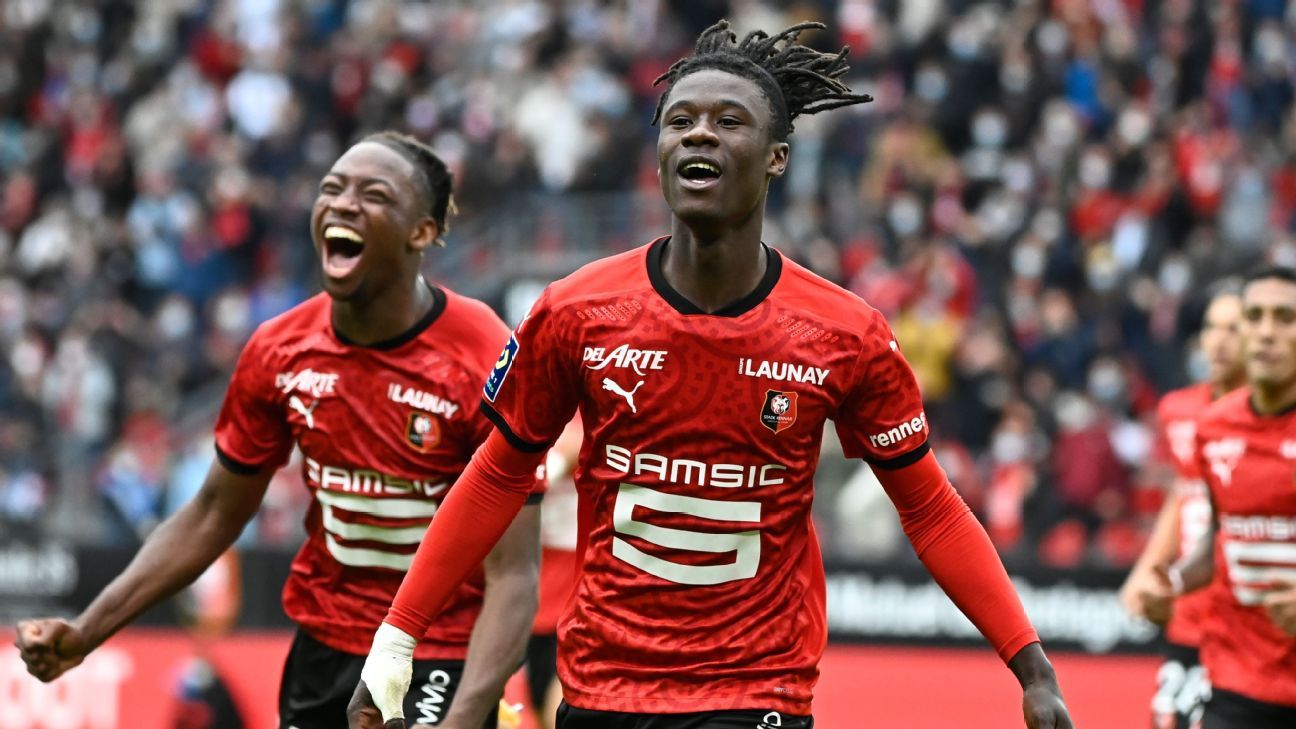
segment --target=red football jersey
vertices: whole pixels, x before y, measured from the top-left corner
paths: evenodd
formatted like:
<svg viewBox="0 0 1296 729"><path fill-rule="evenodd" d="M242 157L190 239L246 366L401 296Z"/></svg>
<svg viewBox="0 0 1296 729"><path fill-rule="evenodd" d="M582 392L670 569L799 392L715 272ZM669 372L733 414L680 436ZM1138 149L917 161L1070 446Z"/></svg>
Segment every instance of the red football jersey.
<svg viewBox="0 0 1296 729"><path fill-rule="evenodd" d="M1213 601L1202 634L1201 655L1213 686L1272 704L1296 706L1296 639L1281 632L1260 604L1268 582L1278 576L1296 583L1296 411L1268 417L1256 414L1250 403L1248 388L1225 395L1203 413L1196 429L1202 472L1215 506L1217 522L1216 579L1211 588Z"/></svg>
<svg viewBox="0 0 1296 729"><path fill-rule="evenodd" d="M511 338L486 385L483 408L515 447L540 450L557 437L577 407L584 421L584 437L576 478L581 569L575 597L559 624L559 670L567 702L586 709L647 713L670 713L747 708L808 714L826 637L824 573L811 515L813 483L824 423L834 420L846 454L892 469L914 462L927 452L927 426L917 385L883 317L863 301L766 248L768 270L755 292L717 313L706 315L669 286L661 271L667 239L593 263L549 287Z"/></svg>
<svg viewBox="0 0 1296 729"><path fill-rule="evenodd" d="M283 465L295 444L303 454L304 481L314 497L305 519L307 538L293 562L283 594L285 613L316 639L342 652L365 655L437 507L491 427L477 406L482 381L491 368L509 329L483 303L437 288L434 309L410 331L394 340L363 347L338 336L331 324L331 300L322 293L259 327L246 345L228 389L216 428L217 452L226 466L245 473ZM484 582L480 570L448 604L416 650L417 658L462 659L480 606Z"/></svg>
<svg viewBox="0 0 1296 729"><path fill-rule="evenodd" d="M1213 401L1212 388L1207 382L1168 392L1158 405L1158 417L1166 458L1174 466L1175 476L1173 488L1167 497L1176 501L1179 519L1179 557L1190 553L1200 539L1210 530L1211 508L1206 486L1202 480L1196 456L1196 420ZM1210 602L1208 590L1200 590L1176 602L1173 616L1166 630L1167 639L1176 644L1195 647L1199 645L1203 621Z"/></svg>

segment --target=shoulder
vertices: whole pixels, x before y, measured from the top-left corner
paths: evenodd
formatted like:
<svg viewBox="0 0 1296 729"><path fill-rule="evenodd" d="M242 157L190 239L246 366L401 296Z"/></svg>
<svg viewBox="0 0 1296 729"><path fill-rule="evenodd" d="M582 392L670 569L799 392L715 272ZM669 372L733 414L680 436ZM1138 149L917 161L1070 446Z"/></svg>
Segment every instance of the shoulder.
<svg viewBox="0 0 1296 729"><path fill-rule="evenodd" d="M865 356L898 350L891 327L883 314L856 294L816 274L779 253L784 271L773 294L783 307L819 321L848 336Z"/></svg>
<svg viewBox="0 0 1296 729"><path fill-rule="evenodd" d="M477 338L485 338L489 339L507 336L508 328L496 312L488 305L480 300L459 294L444 286L440 286L446 297L445 322L449 329L461 330L471 334ZM499 342L492 342L491 346L498 348Z"/></svg>
<svg viewBox="0 0 1296 729"><path fill-rule="evenodd" d="M258 325L245 346L245 351L268 356L285 349L296 351L316 345L320 336L327 337L331 326L330 319L331 306L329 296L321 293Z"/></svg>
<svg viewBox="0 0 1296 729"><path fill-rule="evenodd" d="M545 293L548 306L556 309L575 305L595 299L603 299L642 289L649 285L647 274L647 257L651 244L647 244L622 253L595 260L581 267L571 274L551 283Z"/></svg>
<svg viewBox="0 0 1296 729"><path fill-rule="evenodd" d="M1158 404L1157 415L1163 421L1198 417L1206 407L1212 404L1212 392L1209 383L1199 383L1165 393Z"/></svg>
<svg viewBox="0 0 1296 729"><path fill-rule="evenodd" d="M1250 396L1249 388L1244 387L1229 393L1208 405L1202 410L1198 420L1199 428L1213 426L1223 426L1251 419L1252 413L1249 400Z"/></svg>

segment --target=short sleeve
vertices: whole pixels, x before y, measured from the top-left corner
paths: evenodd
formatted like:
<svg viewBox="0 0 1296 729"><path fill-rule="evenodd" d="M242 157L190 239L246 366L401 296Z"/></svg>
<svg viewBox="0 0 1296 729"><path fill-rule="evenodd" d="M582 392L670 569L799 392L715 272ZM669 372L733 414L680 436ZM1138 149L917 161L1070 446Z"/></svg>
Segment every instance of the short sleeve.
<svg viewBox="0 0 1296 729"><path fill-rule="evenodd" d="M561 433L575 411L580 399L579 378L573 365L572 348L564 330L562 312L554 309L552 291L548 288L511 335L489 376L483 392L482 410L513 446L523 451L538 452L548 449Z"/></svg>
<svg viewBox="0 0 1296 729"><path fill-rule="evenodd" d="M835 424L846 457L862 458L874 466L886 469L900 468L918 461L929 449L927 439L929 430L917 382L910 366L903 356L891 329L879 313L874 312L863 338L849 390L838 410Z"/></svg>
<svg viewBox="0 0 1296 729"><path fill-rule="evenodd" d="M215 427L216 450L223 465L235 472L248 474L282 466L288 460L293 444L291 432L282 411L275 402L274 372L266 360L266 352L261 340L255 334L242 352L225 396Z"/></svg>

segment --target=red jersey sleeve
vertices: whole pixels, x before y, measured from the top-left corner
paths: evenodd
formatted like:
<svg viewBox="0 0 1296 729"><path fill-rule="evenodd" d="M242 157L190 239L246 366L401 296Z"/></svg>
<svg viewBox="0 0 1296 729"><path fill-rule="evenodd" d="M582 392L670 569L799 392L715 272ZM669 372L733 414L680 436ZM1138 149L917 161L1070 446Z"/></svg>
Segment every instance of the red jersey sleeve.
<svg viewBox="0 0 1296 729"><path fill-rule="evenodd" d="M215 427L216 450L223 465L235 472L251 473L282 466L287 460L294 445L288 424L276 402L275 372L268 360L265 338L254 335L242 352L227 390Z"/></svg>
<svg viewBox="0 0 1296 729"><path fill-rule="evenodd" d="M524 320L515 329L495 363L483 391L482 410L514 448L528 452L541 452L547 450L572 417L579 402L580 392L575 347L570 338L573 323L564 322L562 312L554 307L552 289L547 289Z"/></svg>
<svg viewBox="0 0 1296 729"><path fill-rule="evenodd" d="M880 313L874 312L865 332L849 390L834 420L845 455L851 458L863 458L871 464L884 468L898 468L918 461L928 450L927 437L928 427L917 382L909 365L901 353L893 332Z"/></svg>

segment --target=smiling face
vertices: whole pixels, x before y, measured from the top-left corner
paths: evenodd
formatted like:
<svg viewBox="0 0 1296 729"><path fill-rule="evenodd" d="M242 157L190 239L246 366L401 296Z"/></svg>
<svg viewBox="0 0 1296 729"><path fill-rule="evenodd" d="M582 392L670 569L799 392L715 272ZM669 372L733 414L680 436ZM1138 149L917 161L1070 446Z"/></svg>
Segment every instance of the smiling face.
<svg viewBox="0 0 1296 729"><path fill-rule="evenodd" d="M657 147L661 191L674 214L687 225L738 225L762 209L770 178L781 175L787 166L788 143L775 141L770 132L772 111L770 102L755 82L729 72L709 69L692 73L674 83L664 104Z"/></svg>
<svg viewBox="0 0 1296 729"><path fill-rule="evenodd" d="M357 302L370 301L385 289L418 275L421 251L435 240L438 228L427 214L427 194L412 163L396 151L380 143L362 142L348 149L323 178L312 212L311 225L312 239L320 257L324 290L335 300Z"/></svg>

